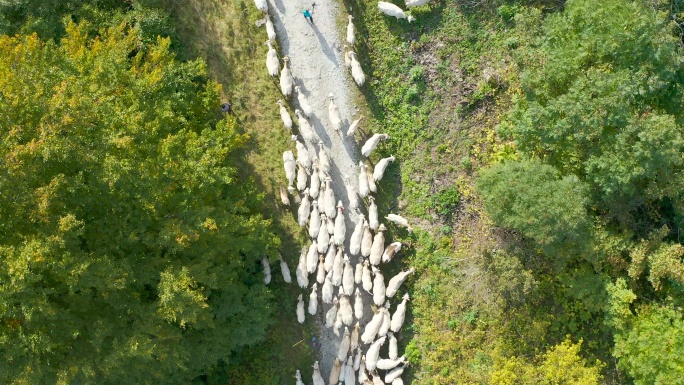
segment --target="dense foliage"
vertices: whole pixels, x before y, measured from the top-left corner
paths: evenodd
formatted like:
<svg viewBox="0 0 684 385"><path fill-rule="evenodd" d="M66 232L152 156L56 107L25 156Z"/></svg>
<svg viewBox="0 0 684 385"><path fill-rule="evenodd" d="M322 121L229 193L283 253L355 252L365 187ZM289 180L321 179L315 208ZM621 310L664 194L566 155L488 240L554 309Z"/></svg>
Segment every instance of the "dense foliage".
<svg viewBox="0 0 684 385"><path fill-rule="evenodd" d="M684 247L678 242L684 216L683 183L684 160L683 63L678 41L665 17L640 1L568 0L564 10L541 18L540 12L523 12L515 17L521 27L533 32L533 39L516 50L522 89L499 133L516 146L519 155L482 171L477 184L487 210L497 224L517 230L537 245L524 254L539 253L556 272L554 277L545 276L544 266L536 272L563 311L565 325L594 325L573 330L573 339L586 339L599 357L603 348L610 347L619 367L637 384L673 383L684 376L684 367L679 359L684 333L681 307ZM537 18L540 28L530 28L530 19ZM584 334L605 329L606 333Z"/></svg>
<svg viewBox="0 0 684 385"><path fill-rule="evenodd" d="M170 52L168 38L146 45L138 33L124 24L91 34L92 26L69 23L59 44L33 35L0 36L0 160L0 350L3 356L0 373L2 383L187 383L229 357L235 349L261 340L270 321L269 294L261 281L259 260L278 244L267 223L257 214L260 197L250 184L239 181L230 155L245 142L245 136L237 133L234 121L217 115L220 87L207 79L202 61L178 62Z"/></svg>

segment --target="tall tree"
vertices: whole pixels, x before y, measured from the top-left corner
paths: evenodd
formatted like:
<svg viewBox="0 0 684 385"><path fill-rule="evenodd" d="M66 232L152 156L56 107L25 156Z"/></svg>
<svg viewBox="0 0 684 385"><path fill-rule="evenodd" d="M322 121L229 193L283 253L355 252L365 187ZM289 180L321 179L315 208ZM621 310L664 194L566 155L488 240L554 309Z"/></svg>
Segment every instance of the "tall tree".
<svg viewBox="0 0 684 385"><path fill-rule="evenodd" d="M521 76L524 93L512 109L510 125L504 125L503 133L516 141L519 149L529 156L535 156L557 168L563 175L574 174L590 185L596 208L631 229L647 234L650 229L643 229L643 222L659 223L673 219L671 214L662 214L657 205L674 205L677 212L682 213L682 177L684 138L682 106L684 100L681 86L684 74L676 37L672 34L667 21L642 2L623 0L569 0L564 11L550 16L543 23L542 33L520 60L523 70ZM651 219L641 214L643 210L650 210Z"/></svg>
<svg viewBox="0 0 684 385"><path fill-rule="evenodd" d="M247 139L237 132L234 122L217 116L220 86L207 80L202 61L178 62L170 52L167 38L145 47L138 33L124 24L103 31L91 38L86 24L68 24L65 38L58 44L32 36L0 37L0 306L0 383L186 383L242 346L260 341L271 319L270 296L261 281L258 261L276 247L278 242L257 210L261 197L251 184L239 179L230 155Z"/></svg>

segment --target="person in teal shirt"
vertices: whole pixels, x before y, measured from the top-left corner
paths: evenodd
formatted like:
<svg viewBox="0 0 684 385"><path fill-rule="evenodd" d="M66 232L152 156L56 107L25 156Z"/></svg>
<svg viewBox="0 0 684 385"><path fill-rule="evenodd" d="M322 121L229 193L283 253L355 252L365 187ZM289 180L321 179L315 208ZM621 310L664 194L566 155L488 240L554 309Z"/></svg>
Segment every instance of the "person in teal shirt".
<svg viewBox="0 0 684 385"><path fill-rule="evenodd" d="M313 23L313 21L312 16L308 9L306 9L302 12L304 16L310 23L314 24Z"/></svg>

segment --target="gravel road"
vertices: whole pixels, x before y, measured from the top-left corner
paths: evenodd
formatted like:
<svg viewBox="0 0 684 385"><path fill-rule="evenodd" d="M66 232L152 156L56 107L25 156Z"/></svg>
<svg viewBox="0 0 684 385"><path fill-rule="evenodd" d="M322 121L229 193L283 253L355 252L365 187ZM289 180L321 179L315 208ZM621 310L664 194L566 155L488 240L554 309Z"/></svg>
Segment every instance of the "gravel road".
<svg viewBox="0 0 684 385"><path fill-rule="evenodd" d="M311 9L311 0L271 0L275 6L271 6L269 12L275 25L282 54L291 57L291 69L296 82L308 98L315 112L310 120L331 159L331 176L336 199L341 200L346 208L349 204L344 183L344 175L349 175L354 188L358 190L358 160L360 156L360 146L354 141L338 135L331 127L328 117L328 94L333 93L343 121L343 136L353 120L357 118L357 110L351 99L352 87L356 87L344 65L343 46L340 42L346 40L346 36L338 36L337 19L347 16L340 14L339 3L332 1L320 1ZM327 384L330 369L337 352L341 337L334 336L332 330L324 327L324 316L330 306L325 304L319 307L316 321L320 326L321 351L319 356L322 375ZM346 210L347 236L345 243L348 250L349 237L353 231L357 215ZM365 310L361 325L367 323L372 313L370 307L372 300L369 295L364 295ZM312 13L314 24L309 24L301 12L308 8ZM318 152L319 149L307 144L309 150ZM297 106L296 97L292 96L291 105ZM352 264L356 265L356 258L352 258Z"/></svg>

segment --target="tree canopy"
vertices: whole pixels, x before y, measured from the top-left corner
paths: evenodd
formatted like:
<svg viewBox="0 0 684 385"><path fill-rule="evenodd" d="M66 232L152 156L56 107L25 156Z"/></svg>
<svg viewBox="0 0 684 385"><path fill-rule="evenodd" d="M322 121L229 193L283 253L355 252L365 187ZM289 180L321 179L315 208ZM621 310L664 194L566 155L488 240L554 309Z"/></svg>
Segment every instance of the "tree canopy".
<svg viewBox="0 0 684 385"><path fill-rule="evenodd" d="M684 167L683 60L679 43L667 18L640 1L619 0L568 0L563 10L541 18L538 11L517 17L523 31L532 36L515 54L520 70L520 88L507 117L499 127L499 135L517 148L516 159L493 165L480 172L477 185L489 214L497 225L515 229L536 243L534 252L555 264L561 255L571 259L561 273L548 278L540 272L540 285L552 288L556 307L566 309L564 325L584 325L583 334L591 329L601 341L591 341L597 355L601 355L601 346L611 346L617 365L638 384L671 383L682 377L682 365L676 358L683 338L681 300L684 277L684 248L678 239L684 224L683 176ZM624 284L621 290L615 289L614 281ZM539 20L541 28L534 28L533 20Z"/></svg>
<svg viewBox="0 0 684 385"><path fill-rule="evenodd" d="M0 378L2 383L188 383L242 346L260 341L270 320L269 294L262 283L258 261L279 243L257 210L261 197L250 183L240 180L231 157L247 138L237 132L235 122L221 118L217 113L220 85L207 80L203 61L178 62L170 52L168 38L146 45L137 31L123 24L91 34L89 25L68 23L65 37L58 43L34 35L0 36L0 225L0 352Z"/></svg>

